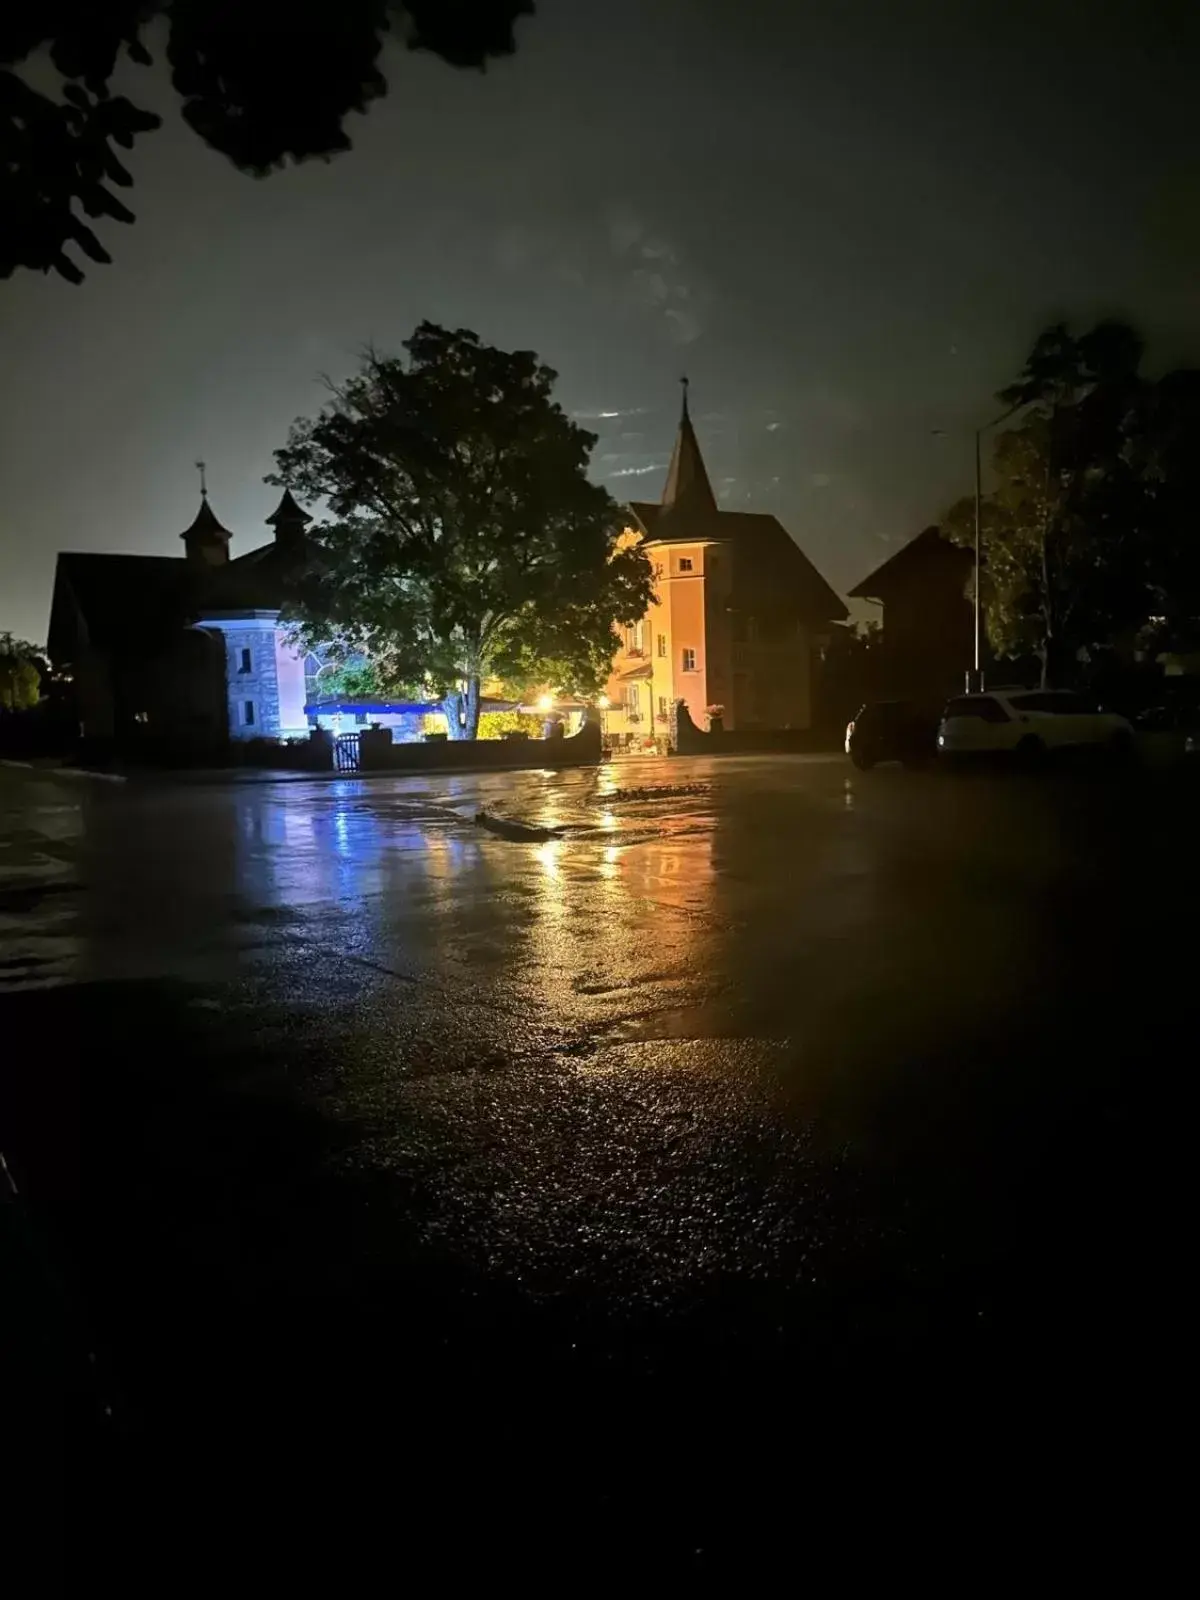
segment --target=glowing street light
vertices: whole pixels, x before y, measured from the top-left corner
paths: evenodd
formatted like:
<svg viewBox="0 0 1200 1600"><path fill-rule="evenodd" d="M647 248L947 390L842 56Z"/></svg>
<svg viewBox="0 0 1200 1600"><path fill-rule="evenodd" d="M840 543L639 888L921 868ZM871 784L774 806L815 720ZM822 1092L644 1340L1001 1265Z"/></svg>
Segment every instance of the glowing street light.
<svg viewBox="0 0 1200 1600"><path fill-rule="evenodd" d="M598 699L597 704L600 710L608 710L610 703L609 698L606 694L601 694Z"/></svg>
<svg viewBox="0 0 1200 1600"><path fill-rule="evenodd" d="M551 695L547 694L543 694L539 698L537 702L538 709L543 712L549 712L553 707L553 699Z"/></svg>

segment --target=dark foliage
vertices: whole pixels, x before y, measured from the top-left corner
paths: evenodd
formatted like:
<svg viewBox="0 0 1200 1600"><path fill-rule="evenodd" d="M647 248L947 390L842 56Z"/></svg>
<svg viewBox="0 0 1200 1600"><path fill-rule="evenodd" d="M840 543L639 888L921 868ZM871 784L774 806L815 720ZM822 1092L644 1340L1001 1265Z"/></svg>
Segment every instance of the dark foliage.
<svg viewBox="0 0 1200 1600"><path fill-rule="evenodd" d="M152 61L143 37L160 17L166 24L166 54L185 120L198 135L243 171L260 176L285 163L336 154L351 147L344 120L388 91L377 60L389 31L411 48L431 51L455 67L478 68L515 48L514 23L534 10L532 0L319 0L305 7L288 0L10 0L0 13L0 68L14 68L44 50L63 81L58 100L33 88L16 70L0 70L0 277L23 267L54 271L75 284L84 274L67 250L72 244L93 262L108 263L111 255L84 218L133 222L134 215L112 190L131 187L132 177L117 153L160 125L159 117L110 92L111 79L124 58L144 67Z"/></svg>
<svg viewBox="0 0 1200 1600"><path fill-rule="evenodd" d="M1200 634L1200 549L1194 519L1200 425L1200 373L1180 369L1154 381L1139 371L1144 346L1136 331L1124 323L1104 322L1077 336L1061 323L1040 334L1018 379L998 396L1018 413L994 444L992 488L983 505L983 594L990 643L999 656L1038 656L1045 683L1064 683L1080 676L1081 664L1115 647L1127 651L1150 634L1184 648ZM968 545L974 538L974 503L965 499L950 509L941 523L948 536Z"/></svg>

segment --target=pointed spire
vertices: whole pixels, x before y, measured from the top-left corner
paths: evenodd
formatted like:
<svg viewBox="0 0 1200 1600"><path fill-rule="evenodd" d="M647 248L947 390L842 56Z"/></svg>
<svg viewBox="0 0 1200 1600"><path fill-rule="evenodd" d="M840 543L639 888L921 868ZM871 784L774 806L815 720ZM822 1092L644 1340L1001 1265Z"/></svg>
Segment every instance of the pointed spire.
<svg viewBox="0 0 1200 1600"><path fill-rule="evenodd" d="M276 529L277 539L285 529L293 527L303 529L312 521L312 517L304 511L294 499L290 491L285 489L278 505L273 513L265 519L266 524Z"/></svg>
<svg viewBox="0 0 1200 1600"><path fill-rule="evenodd" d="M716 503L689 413L688 402L689 381L685 376L682 380L682 408L679 428L669 468L662 500L663 513L671 512L678 517L688 516L689 520L702 521L718 513Z"/></svg>
<svg viewBox="0 0 1200 1600"><path fill-rule="evenodd" d="M289 490L285 489L278 505L274 512L264 520L274 531L274 548L291 554L302 554L305 549L305 535L308 524L313 520L294 499Z"/></svg>
<svg viewBox="0 0 1200 1600"><path fill-rule="evenodd" d="M208 502L204 463L196 462L201 475L201 504L191 525L180 534L188 559L210 565L224 564L229 558L229 544L233 534L219 522Z"/></svg>

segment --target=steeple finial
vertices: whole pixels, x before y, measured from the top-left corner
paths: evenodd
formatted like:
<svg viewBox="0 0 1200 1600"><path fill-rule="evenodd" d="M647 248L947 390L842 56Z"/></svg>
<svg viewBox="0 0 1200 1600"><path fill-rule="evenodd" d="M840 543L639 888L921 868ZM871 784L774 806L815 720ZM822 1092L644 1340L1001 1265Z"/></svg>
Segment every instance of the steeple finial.
<svg viewBox="0 0 1200 1600"><path fill-rule="evenodd" d="M198 459L195 464L200 476L200 483L202 500L207 498L206 475L206 465L205 461Z"/></svg>
<svg viewBox="0 0 1200 1600"><path fill-rule="evenodd" d="M682 409L680 423L661 504L663 513L671 513L674 520L684 518L695 527L703 524L716 514L717 507L688 409L689 381L686 376L680 379L682 391Z"/></svg>

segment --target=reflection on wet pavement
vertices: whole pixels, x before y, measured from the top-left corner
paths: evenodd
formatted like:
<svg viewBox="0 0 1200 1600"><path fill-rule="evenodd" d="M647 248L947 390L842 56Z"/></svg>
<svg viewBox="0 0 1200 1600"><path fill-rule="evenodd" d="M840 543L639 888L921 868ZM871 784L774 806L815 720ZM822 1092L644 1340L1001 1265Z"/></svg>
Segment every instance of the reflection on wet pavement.
<svg viewBox="0 0 1200 1600"><path fill-rule="evenodd" d="M11 1164L70 1241L125 1392L146 1409L152 1489L164 1458L206 1482L229 1471L231 1439L273 1440L280 1484L291 1461L376 1462L379 1439L402 1439L426 1506L449 1479L426 1470L431 1450L502 1441L488 1491L562 1512L603 1505L644 1459L650 1505L676 1493L674 1529L694 1552L712 1524L687 1477L694 1451L660 1421L662 1385L677 1384L714 1500L736 1491L747 1455L713 1445L708 1401L723 1394L773 1464L781 1433L809 1448L814 1400L840 1362L856 1393L869 1373L925 1395L951 1372L955 1399L1001 1374L1057 1407L1073 1382L1092 1409L1123 1363L1143 1375L1168 1316L1152 1311L1171 1218L1189 1215L1161 1155L1173 1085L1192 1033L1190 943L1171 918L1195 900L1194 794L1148 783L966 781L795 759L629 763L588 773L72 790L0 773L0 998L17 1034L40 1042L0 1079L1 1110L25 1113ZM471 820L480 809L563 831L535 844L494 837ZM414 1415L414 1390L437 1394L426 1423ZM71 1125L84 1129L78 1177L69 1159Z"/></svg>

